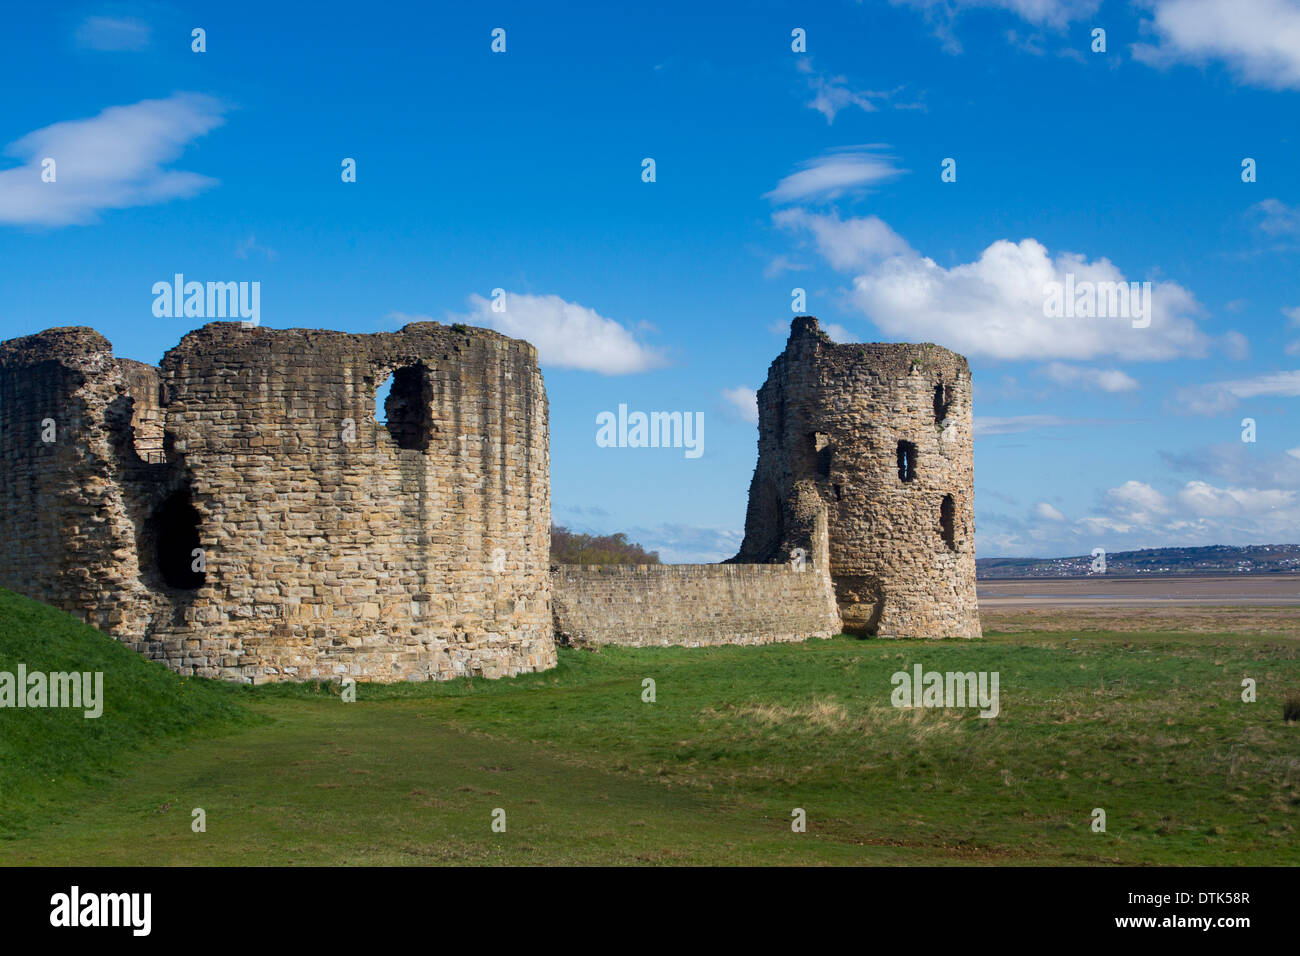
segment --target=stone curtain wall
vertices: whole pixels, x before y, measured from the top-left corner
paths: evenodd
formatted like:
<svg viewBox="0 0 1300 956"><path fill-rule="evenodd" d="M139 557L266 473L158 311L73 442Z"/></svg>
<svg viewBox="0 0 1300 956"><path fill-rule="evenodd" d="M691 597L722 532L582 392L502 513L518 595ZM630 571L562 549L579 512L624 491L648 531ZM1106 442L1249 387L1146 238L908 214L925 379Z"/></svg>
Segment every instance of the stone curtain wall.
<svg viewBox="0 0 1300 956"><path fill-rule="evenodd" d="M971 377L965 358L935 345L834 344L820 329L814 317L795 318L785 351L772 363L767 380L759 393L759 458L751 485L744 541L735 562L786 562L793 548L809 548L812 519L824 510L829 526L829 567L846 631L892 637L980 637L975 589Z"/></svg>
<svg viewBox="0 0 1300 956"><path fill-rule="evenodd" d="M575 646L613 644L628 646L758 644L830 637L840 632L840 621L826 575L810 566L800 573L784 565L719 565L559 566L552 571L556 639Z"/></svg>
<svg viewBox="0 0 1300 956"><path fill-rule="evenodd" d="M311 330L271 330L218 321L191 333L164 357L160 370L113 359L107 341L89 329L54 330L0 345L0 452L7 479L0 505L0 584L73 612L182 673L254 681L348 676L382 681L514 674L555 665L548 568L550 506L547 401L533 346L484 330L417 322L396 333L357 335ZM387 427L375 421L375 390L395 372ZM38 422L49 415L61 426L55 444L41 444ZM196 573L189 562L190 544L201 549L206 567Z"/></svg>

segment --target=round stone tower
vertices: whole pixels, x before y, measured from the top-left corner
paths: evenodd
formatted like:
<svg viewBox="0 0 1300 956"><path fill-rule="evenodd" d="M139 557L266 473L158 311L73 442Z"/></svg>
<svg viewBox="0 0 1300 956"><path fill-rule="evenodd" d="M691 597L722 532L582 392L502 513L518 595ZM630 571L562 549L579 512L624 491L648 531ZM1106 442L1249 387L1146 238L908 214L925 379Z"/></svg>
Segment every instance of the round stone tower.
<svg viewBox="0 0 1300 956"><path fill-rule="evenodd" d="M822 332L815 317L796 317L784 352L772 364L759 394L759 456L750 490L744 542L733 562L784 562L801 558L828 565L846 632L891 637L980 637L975 586L971 378L966 358L934 344L835 344ZM821 539L818 531L823 522L829 534Z"/></svg>
<svg viewBox="0 0 1300 956"><path fill-rule="evenodd" d="M484 329L414 322L398 332L352 335L327 330L247 328L236 322L213 322L187 334L157 368L113 357L109 342L90 328L60 328L0 344L0 585L69 611L183 674L254 682L322 677L388 681L510 676L555 666L549 566L550 517L548 404L534 346ZM381 409L377 391L391 380Z"/></svg>

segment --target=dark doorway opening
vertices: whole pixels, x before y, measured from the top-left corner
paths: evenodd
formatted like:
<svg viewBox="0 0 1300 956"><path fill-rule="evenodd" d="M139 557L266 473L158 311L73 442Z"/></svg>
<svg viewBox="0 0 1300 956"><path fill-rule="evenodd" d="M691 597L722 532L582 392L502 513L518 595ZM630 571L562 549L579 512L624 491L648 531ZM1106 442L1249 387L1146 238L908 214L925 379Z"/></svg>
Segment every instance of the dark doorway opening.
<svg viewBox="0 0 1300 956"><path fill-rule="evenodd" d="M199 539L200 514L192 504L188 491L180 491L169 497L155 512L151 520L159 571L165 583L172 588L187 590L197 589L206 582L206 571Z"/></svg>
<svg viewBox="0 0 1300 956"><path fill-rule="evenodd" d="M898 472L900 480L907 482L914 480L916 476L917 452L917 447L914 443L906 441L899 441L897 448L897 456Z"/></svg>

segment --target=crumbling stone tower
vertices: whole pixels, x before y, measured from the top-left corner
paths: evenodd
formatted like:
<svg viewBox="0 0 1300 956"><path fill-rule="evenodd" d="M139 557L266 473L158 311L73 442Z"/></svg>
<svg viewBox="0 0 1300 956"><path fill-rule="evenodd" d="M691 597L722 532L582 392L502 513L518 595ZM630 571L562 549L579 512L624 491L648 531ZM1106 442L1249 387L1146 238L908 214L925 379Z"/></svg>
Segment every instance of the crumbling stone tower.
<svg viewBox="0 0 1300 956"><path fill-rule="evenodd" d="M547 400L534 346L482 329L415 322L396 333L358 335L302 329L272 330L216 321L190 333L154 367L113 357L109 341L89 328L57 328L0 345L0 585L69 611L182 674L250 681L345 677L382 681L509 675L555 665L548 559L550 517ZM376 388L391 375L385 425L376 420Z"/></svg>
<svg viewBox="0 0 1300 956"><path fill-rule="evenodd" d="M734 563L784 562L801 559L828 566L846 632L893 637L980 637L975 586L971 378L966 358L932 344L835 344L822 332L814 316L796 317L784 352L771 364L767 380L759 392L759 457L750 489L744 541Z"/></svg>

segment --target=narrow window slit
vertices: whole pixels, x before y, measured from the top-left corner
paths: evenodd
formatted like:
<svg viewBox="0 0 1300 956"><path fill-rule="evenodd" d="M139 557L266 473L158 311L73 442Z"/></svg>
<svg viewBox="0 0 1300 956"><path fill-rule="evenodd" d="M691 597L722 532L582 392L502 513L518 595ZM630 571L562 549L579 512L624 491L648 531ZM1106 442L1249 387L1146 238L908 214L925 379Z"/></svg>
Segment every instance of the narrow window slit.
<svg viewBox="0 0 1300 956"><path fill-rule="evenodd" d="M948 549L952 551L956 551L955 532L955 498L951 495L945 495L941 501L939 523L941 535Z"/></svg>
<svg viewBox="0 0 1300 956"><path fill-rule="evenodd" d="M917 447L914 443L907 441L899 441L897 448L897 461L900 481L909 482L916 478L917 453Z"/></svg>

